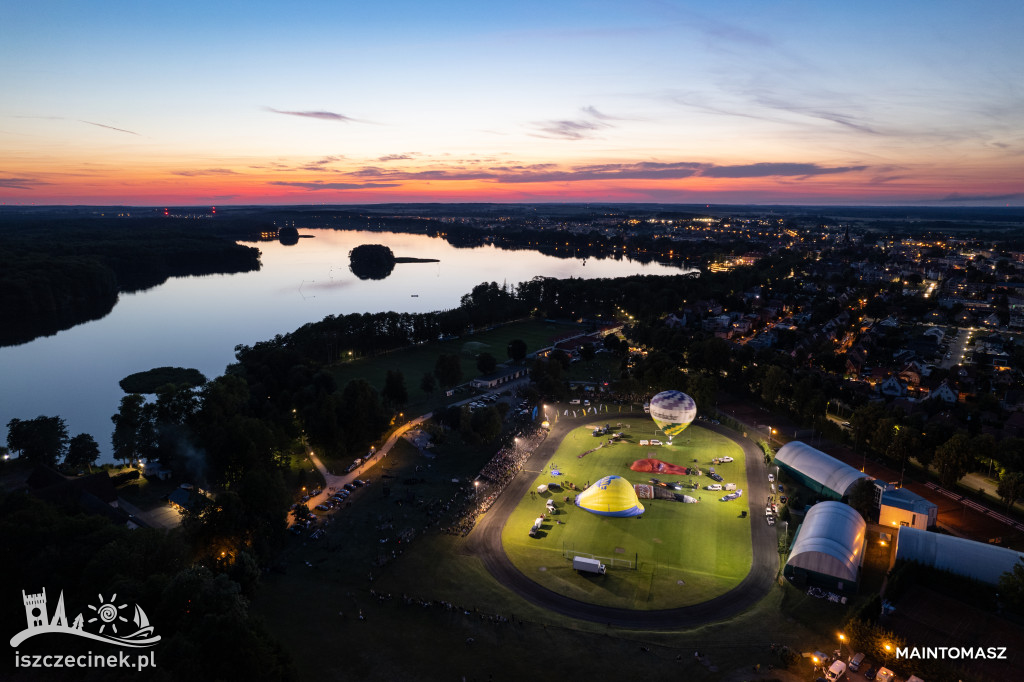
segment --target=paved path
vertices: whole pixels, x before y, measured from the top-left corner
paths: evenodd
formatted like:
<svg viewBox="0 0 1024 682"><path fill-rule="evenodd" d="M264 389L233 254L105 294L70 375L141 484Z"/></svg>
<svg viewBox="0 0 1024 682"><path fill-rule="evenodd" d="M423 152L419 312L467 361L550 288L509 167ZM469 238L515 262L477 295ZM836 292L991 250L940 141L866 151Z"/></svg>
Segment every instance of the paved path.
<svg viewBox="0 0 1024 682"><path fill-rule="evenodd" d="M361 476L365 472L387 457L391 449L401 436L411 429L433 417L431 412L411 420L396 429L381 447L370 456L366 458L362 464L351 472L341 475L336 475L330 472L320 459L311 450L310 459L323 476L325 483L321 493L309 499L306 503L307 507L312 510L318 505L324 503L332 493L332 491L339 490L346 484ZM289 516L289 526L295 522L294 518Z"/></svg>
<svg viewBox="0 0 1024 682"><path fill-rule="evenodd" d="M491 574L501 583L532 603L567 616L623 628L644 629L669 629L695 626L728 618L742 612L767 595L775 580L779 566L776 529L767 525L759 507L769 494L766 469L762 451L751 440L739 438L728 429L703 422L702 426L732 439L744 449L748 480L753 552L752 570L739 585L728 592L701 604L673 609L644 611L607 607L583 602L563 596L531 580L511 563L501 543L501 531L511 513L532 484L536 471L543 470L569 430L593 421L592 417L560 417L548 437L533 454L488 512L481 517L469 537L469 549L478 556Z"/></svg>

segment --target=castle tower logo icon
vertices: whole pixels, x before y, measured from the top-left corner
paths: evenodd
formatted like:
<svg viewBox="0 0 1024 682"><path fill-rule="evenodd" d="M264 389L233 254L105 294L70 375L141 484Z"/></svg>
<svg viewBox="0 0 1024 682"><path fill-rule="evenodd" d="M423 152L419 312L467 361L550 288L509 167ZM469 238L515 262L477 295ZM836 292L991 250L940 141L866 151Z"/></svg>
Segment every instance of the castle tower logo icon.
<svg viewBox="0 0 1024 682"><path fill-rule="evenodd" d="M16 634L10 641L11 646L16 648L24 641L36 635L50 633L67 634L126 647L140 648L154 646L162 638L154 633L154 629L141 607L135 605L134 612L127 610L127 604L118 604L116 593L107 600L99 593L97 603L88 605L88 610L85 614L79 613L73 622L69 623L65 612L64 597L62 591L51 618L48 618L47 594L44 587L39 594L23 594L27 625L26 629Z"/></svg>

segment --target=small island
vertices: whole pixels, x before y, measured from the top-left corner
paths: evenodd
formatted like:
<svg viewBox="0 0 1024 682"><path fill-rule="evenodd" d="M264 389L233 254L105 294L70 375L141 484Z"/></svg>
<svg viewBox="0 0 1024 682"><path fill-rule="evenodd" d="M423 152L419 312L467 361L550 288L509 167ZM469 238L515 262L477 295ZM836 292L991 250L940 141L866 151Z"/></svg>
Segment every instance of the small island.
<svg viewBox="0 0 1024 682"><path fill-rule="evenodd" d="M159 388L168 384L198 387L206 383L207 379L199 370L192 368L168 367L160 367L132 374L120 380L119 385L126 393L151 394L156 393Z"/></svg>
<svg viewBox="0 0 1024 682"><path fill-rule="evenodd" d="M396 257L390 248L384 245L376 244L363 244L352 249L349 253L351 271L360 279L383 279L390 275L396 263L414 263L439 262L438 259L429 259L409 257Z"/></svg>

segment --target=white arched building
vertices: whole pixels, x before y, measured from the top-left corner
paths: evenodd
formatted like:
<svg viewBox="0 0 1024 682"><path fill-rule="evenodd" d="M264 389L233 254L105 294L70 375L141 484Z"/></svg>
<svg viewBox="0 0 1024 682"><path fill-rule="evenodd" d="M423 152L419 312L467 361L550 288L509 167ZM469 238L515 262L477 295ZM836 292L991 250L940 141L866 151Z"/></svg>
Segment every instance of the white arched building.
<svg viewBox="0 0 1024 682"><path fill-rule="evenodd" d="M848 496L850 490L860 479L870 478L860 471L800 441L792 441L780 448L776 454L774 461L780 468L802 485L824 497L840 500Z"/></svg>
<svg viewBox="0 0 1024 682"><path fill-rule="evenodd" d="M783 574L797 585L811 585L842 592L855 592L858 586L866 539L866 523L859 513L844 503L826 500L810 507L802 524L798 527Z"/></svg>

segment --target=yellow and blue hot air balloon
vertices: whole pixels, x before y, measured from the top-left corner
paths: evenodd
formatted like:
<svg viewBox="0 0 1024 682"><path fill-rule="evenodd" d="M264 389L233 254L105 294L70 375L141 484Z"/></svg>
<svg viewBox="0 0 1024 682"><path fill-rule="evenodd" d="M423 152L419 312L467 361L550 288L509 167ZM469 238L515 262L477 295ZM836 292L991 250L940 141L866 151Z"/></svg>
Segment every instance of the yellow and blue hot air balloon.
<svg viewBox="0 0 1024 682"><path fill-rule="evenodd" d="M683 432L696 417L697 410L695 402L691 397L684 393L674 390L668 390L655 395L650 402L650 416L658 426L669 439Z"/></svg>
<svg viewBox="0 0 1024 682"><path fill-rule="evenodd" d="M644 508L640 503L633 486L623 478L617 475L609 475L599 480L594 484L576 496L575 504L585 510L598 515L620 517L627 517L640 515L644 512Z"/></svg>

